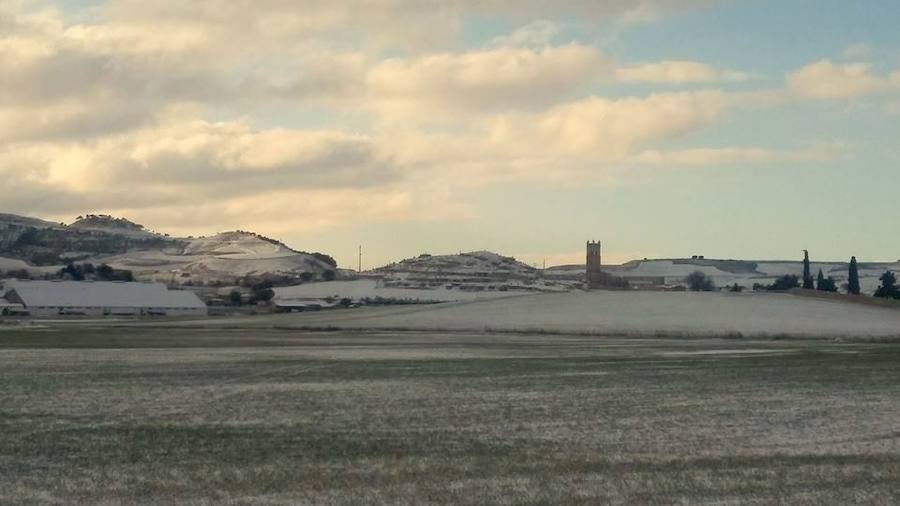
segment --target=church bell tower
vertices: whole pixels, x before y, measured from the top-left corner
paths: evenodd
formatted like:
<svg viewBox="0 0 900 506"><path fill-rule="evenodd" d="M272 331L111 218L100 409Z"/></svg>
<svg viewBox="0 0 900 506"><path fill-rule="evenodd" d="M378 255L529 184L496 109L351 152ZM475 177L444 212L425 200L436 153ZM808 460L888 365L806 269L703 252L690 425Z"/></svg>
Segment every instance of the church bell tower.
<svg viewBox="0 0 900 506"><path fill-rule="evenodd" d="M588 241L586 247L586 282L588 288L593 288L602 285L603 274L602 273L601 250L601 245L600 241Z"/></svg>

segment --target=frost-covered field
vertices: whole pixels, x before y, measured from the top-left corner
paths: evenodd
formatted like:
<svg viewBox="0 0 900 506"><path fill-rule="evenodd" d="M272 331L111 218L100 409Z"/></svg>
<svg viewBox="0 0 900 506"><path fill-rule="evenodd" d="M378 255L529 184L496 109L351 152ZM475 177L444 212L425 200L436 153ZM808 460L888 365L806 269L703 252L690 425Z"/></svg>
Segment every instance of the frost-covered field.
<svg viewBox="0 0 900 506"><path fill-rule="evenodd" d="M323 282L276 288L276 300L288 301L295 300L321 299L330 297L337 298L349 298L357 301L365 298L374 299L380 297L384 299L407 300L430 302L472 301L526 294L530 292L470 291L443 288L427 289L393 288L385 287L375 280L363 279L365 280Z"/></svg>
<svg viewBox="0 0 900 506"><path fill-rule="evenodd" d="M356 329L375 328L453 330L482 330L588 333L608 335L661 335L684 336L715 335L825 337L900 337L900 310L807 298L788 294L748 293L741 294L713 293L606 292L605 291L537 295L466 303L397 309L381 308L294 316L280 320L286 324L331 326Z"/></svg>
<svg viewBox="0 0 900 506"><path fill-rule="evenodd" d="M900 349L896 345L792 341L654 339L423 333L315 333L268 329L162 329L145 326L119 328L83 326L0 332L0 504L835 504L900 504L900 439L896 430L900 414Z"/></svg>

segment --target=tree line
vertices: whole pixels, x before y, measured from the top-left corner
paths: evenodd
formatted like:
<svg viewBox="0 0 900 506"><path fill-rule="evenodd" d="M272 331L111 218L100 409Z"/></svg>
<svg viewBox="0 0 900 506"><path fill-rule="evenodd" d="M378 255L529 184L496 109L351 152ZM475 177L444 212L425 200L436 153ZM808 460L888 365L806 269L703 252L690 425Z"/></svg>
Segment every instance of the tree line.
<svg viewBox="0 0 900 506"><path fill-rule="evenodd" d="M47 273L37 276L25 269L21 269L9 270L5 272L5 277L10 279L25 280L41 279L46 280L52 280L57 279L75 281L83 281L87 280L96 281L120 281L131 282L135 279L132 271L128 270L115 269L106 264L96 266L91 263L84 263L80 264L70 263L64 267L53 273Z"/></svg>
<svg viewBox="0 0 900 506"><path fill-rule="evenodd" d="M788 274L775 279L773 283L766 285L756 282L752 287L754 291L785 291L797 288L835 293L839 291L836 280L831 276L826 276L820 268L816 277L811 275L811 267L808 250L804 250L803 267L802 277L794 274ZM897 285L896 275L888 270L880 278L881 284L874 294L875 297L889 299L900 300L900 289ZM715 291L716 287L711 278L703 272L698 270L687 276L684 281L688 289L692 291ZM861 295L861 290L859 276L859 267L856 257L852 256L848 268L848 280L843 288L849 295ZM726 287L730 292L741 292L744 288L736 283L732 286Z"/></svg>
<svg viewBox="0 0 900 506"><path fill-rule="evenodd" d="M83 281L87 280L102 281L114 281L133 282L135 278L132 271L126 270L115 269L105 263L95 267L92 263L75 264L71 262L57 272L57 278L75 281Z"/></svg>

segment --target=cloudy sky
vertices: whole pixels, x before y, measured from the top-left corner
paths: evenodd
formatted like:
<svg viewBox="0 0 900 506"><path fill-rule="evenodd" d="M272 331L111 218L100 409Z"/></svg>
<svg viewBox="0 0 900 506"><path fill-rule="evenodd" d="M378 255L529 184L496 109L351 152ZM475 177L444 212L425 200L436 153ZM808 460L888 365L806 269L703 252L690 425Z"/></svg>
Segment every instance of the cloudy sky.
<svg viewBox="0 0 900 506"><path fill-rule="evenodd" d="M0 0L0 211L67 221L90 211L125 216L156 230L187 235L246 228L280 238L296 248L329 252L345 266L355 266L356 244L364 244L368 267L421 253L489 249L536 263L578 262L586 239L603 239L608 260L699 254L729 258L797 258L805 247L818 259L895 260L900 257L900 29L900 3L895 0L457 0Z"/></svg>

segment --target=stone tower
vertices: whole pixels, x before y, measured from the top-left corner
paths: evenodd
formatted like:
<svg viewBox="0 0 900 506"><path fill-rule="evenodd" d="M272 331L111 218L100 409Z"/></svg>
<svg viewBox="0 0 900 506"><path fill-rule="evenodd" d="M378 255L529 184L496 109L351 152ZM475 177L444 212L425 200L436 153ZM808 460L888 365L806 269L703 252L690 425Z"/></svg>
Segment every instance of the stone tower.
<svg viewBox="0 0 900 506"><path fill-rule="evenodd" d="M586 248L586 283L588 288L596 287L603 284L603 278L601 256L601 245L600 241L588 241Z"/></svg>

